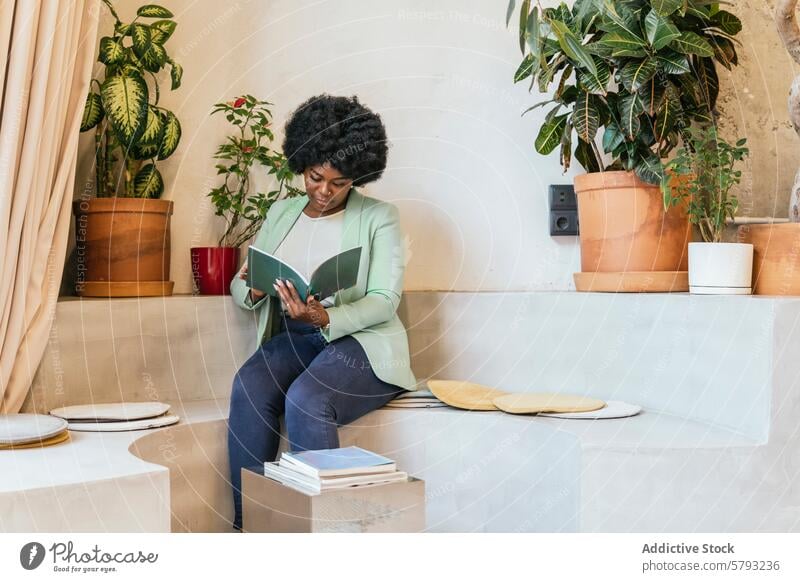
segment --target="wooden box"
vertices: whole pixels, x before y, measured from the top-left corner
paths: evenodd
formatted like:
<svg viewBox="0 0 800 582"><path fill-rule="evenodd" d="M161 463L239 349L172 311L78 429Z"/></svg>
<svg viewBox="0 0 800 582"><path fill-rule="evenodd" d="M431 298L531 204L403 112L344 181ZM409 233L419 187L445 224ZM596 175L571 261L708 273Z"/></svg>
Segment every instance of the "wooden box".
<svg viewBox="0 0 800 582"><path fill-rule="evenodd" d="M424 481L410 476L408 481L356 487L313 494L304 492L264 476L262 465L242 468L243 532L301 533L324 532L422 532L425 528L425 504Z"/></svg>

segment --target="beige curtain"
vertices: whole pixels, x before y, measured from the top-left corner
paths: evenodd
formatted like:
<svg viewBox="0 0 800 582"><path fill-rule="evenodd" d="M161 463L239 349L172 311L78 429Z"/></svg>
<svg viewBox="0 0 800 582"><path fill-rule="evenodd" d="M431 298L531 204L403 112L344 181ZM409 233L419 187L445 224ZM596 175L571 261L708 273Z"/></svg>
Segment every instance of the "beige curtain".
<svg viewBox="0 0 800 582"><path fill-rule="evenodd" d="M0 413L17 413L22 406L49 338L67 247L80 121L95 58L96 36L100 9L99 0L0 0L0 246Z"/></svg>

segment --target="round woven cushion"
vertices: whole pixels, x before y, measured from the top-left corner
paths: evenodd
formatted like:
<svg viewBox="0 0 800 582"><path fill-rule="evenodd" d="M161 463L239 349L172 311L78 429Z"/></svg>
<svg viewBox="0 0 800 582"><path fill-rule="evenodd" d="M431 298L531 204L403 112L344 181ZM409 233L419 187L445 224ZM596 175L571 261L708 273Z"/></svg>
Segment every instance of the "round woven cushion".
<svg viewBox="0 0 800 582"><path fill-rule="evenodd" d="M49 411L51 415L63 418L69 421L76 420L95 420L99 421L110 420L129 421L156 417L166 413L170 408L169 404L151 401L133 402L105 403L67 406Z"/></svg>
<svg viewBox="0 0 800 582"><path fill-rule="evenodd" d="M0 415L0 444L15 445L41 441L58 434L67 429L67 422L63 419L44 414L19 413L21 414L6 414Z"/></svg>
<svg viewBox="0 0 800 582"><path fill-rule="evenodd" d="M51 446L70 440L70 435L68 430L64 430L63 432L43 440L21 444L13 445L0 445L0 450L10 450L34 448Z"/></svg>
<svg viewBox="0 0 800 582"><path fill-rule="evenodd" d="M539 413L540 416L575 419L609 419L629 417L638 414L642 410L641 406L620 401L608 401L605 407L594 411L584 412Z"/></svg>
<svg viewBox="0 0 800 582"><path fill-rule="evenodd" d="M468 410L498 410L493 403L493 399L509 394L504 391L471 382L451 380L428 380L427 385L431 392L440 400L451 406Z"/></svg>
<svg viewBox="0 0 800 582"><path fill-rule="evenodd" d="M605 406L605 402L597 399L567 394L551 393L514 393L494 398L493 403L497 408L506 412L516 414L527 414L545 412L583 412L597 410Z"/></svg>

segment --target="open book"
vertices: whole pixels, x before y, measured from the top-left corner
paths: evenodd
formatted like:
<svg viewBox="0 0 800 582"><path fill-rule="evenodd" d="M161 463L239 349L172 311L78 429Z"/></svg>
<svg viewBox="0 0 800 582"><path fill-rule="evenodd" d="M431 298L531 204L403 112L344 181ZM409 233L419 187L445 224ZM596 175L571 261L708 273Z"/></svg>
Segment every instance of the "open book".
<svg viewBox="0 0 800 582"><path fill-rule="evenodd" d="M357 281L362 246L355 247L342 252L324 261L317 267L308 280L296 269L282 260L251 245L248 250L247 286L265 292L274 297L279 297L273 286L276 279L290 280L296 289L301 300L305 302L308 295L313 293L319 299L323 299L341 290L354 286Z"/></svg>

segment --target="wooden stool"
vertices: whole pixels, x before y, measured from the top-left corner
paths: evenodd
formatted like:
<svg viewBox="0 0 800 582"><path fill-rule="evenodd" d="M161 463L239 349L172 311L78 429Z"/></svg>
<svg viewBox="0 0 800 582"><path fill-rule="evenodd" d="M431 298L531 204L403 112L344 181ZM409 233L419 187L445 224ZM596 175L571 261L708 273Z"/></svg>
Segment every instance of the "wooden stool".
<svg viewBox="0 0 800 582"><path fill-rule="evenodd" d="M407 481L327 491L317 494L307 493L264 476L262 465L242 468L243 532L297 533L332 532L422 532L425 528L425 504L424 481L411 476Z"/></svg>

